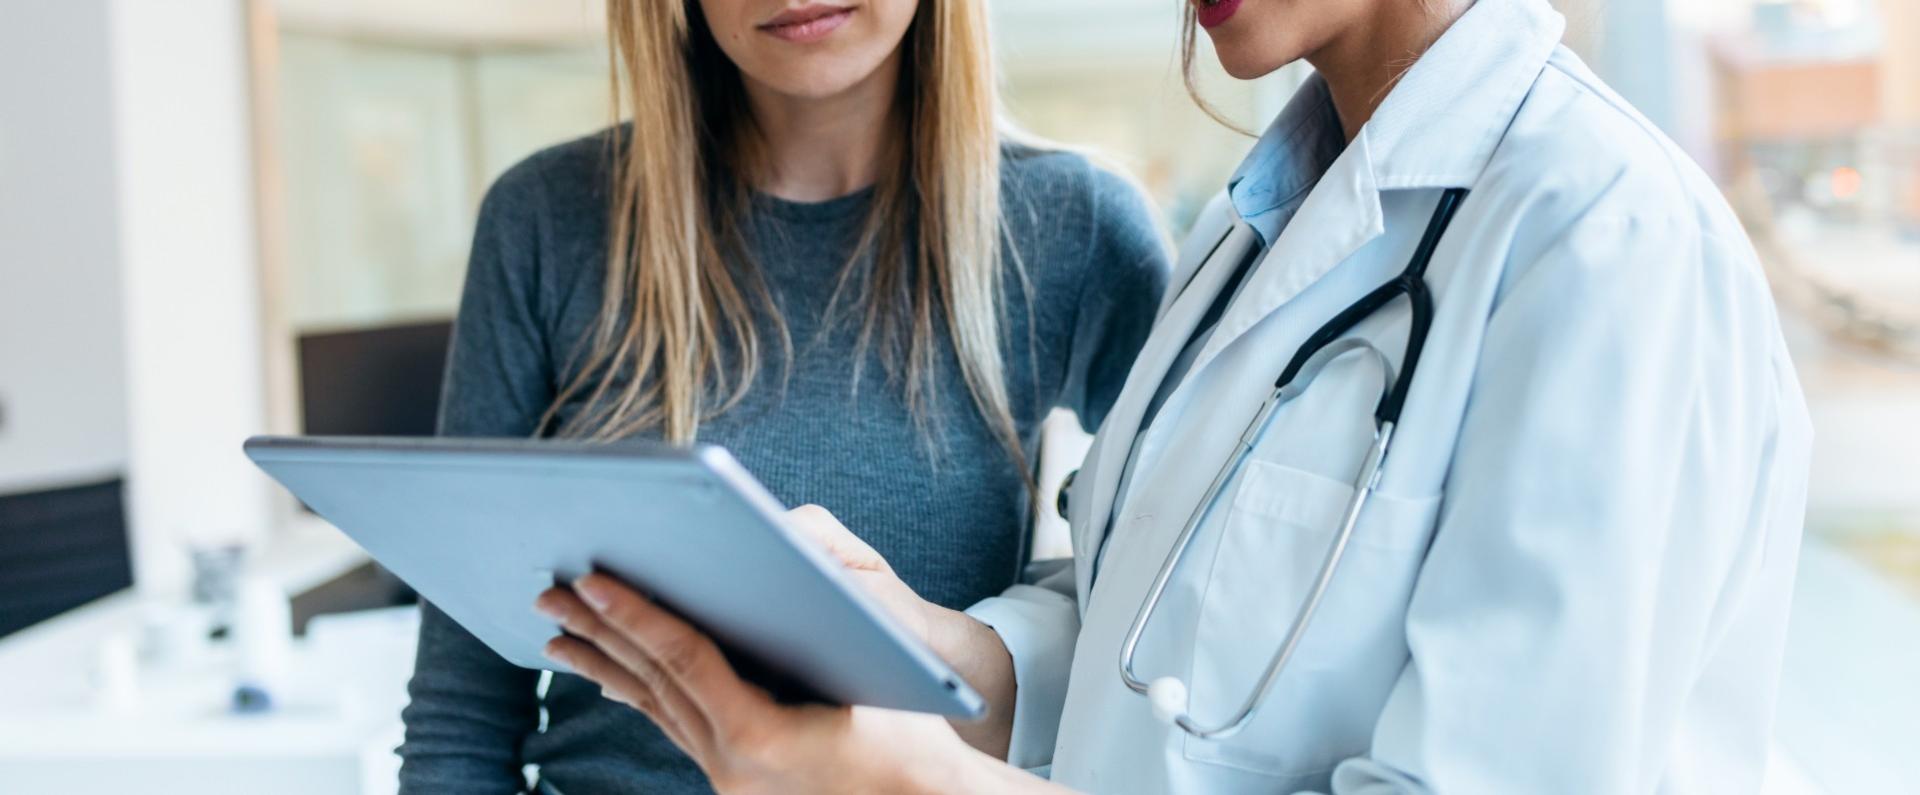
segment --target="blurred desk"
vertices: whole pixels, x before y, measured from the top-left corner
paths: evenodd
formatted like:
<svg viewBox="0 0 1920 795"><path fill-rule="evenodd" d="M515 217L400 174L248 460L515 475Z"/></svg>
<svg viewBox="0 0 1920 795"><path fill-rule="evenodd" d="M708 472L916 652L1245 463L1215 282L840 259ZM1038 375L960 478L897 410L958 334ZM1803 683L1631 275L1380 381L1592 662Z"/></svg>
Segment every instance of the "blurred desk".
<svg viewBox="0 0 1920 795"><path fill-rule="evenodd" d="M1852 793L1920 792L1920 757L1914 753L1914 739L1920 735L1920 607L1895 585L1818 534L1808 534L1800 561L1776 718L1776 753L1783 753L1798 778L1818 788L1774 791Z"/></svg>
<svg viewBox="0 0 1920 795"><path fill-rule="evenodd" d="M412 664L417 610L401 608L318 618L295 644L287 687L273 711L243 716L228 710L234 680L231 651L217 648L157 670L141 668L136 703L115 707L101 704L94 681L103 639L138 634L142 611L131 594L119 594L0 641L0 792L94 793L275 793L279 795L395 792L398 760L393 751L402 737L399 717Z"/></svg>

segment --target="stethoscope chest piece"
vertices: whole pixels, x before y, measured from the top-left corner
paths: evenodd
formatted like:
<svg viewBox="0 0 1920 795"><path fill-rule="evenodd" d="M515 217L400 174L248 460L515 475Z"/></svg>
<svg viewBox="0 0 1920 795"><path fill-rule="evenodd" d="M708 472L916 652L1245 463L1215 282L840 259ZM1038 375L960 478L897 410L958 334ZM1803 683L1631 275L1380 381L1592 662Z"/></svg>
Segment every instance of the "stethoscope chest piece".
<svg viewBox="0 0 1920 795"><path fill-rule="evenodd" d="M1162 676L1152 681L1148 688L1148 696L1155 719L1173 726L1187 712L1189 705L1189 694L1185 683L1175 676Z"/></svg>

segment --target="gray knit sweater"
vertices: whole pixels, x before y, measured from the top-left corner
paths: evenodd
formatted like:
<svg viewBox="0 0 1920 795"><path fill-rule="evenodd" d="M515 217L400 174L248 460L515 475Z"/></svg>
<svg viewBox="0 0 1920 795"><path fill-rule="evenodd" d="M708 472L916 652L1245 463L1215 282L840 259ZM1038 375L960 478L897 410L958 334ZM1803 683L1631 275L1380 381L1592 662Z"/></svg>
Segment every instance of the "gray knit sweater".
<svg viewBox="0 0 1920 795"><path fill-rule="evenodd" d="M1023 563L1027 507L1020 473L975 411L945 337L935 367L936 397L918 424L875 349L854 383L858 317L823 317L868 202L867 193L806 205L756 195L747 231L751 252L795 343L791 359L774 354L744 402L700 427L699 441L725 446L788 506L815 502L831 510L889 560L906 583L932 602L960 609L1011 585ZM1167 276L1166 256L1148 206L1128 184L1077 156L1008 146L1002 176L1010 251L1024 265L1030 292L1009 266L1004 331L1007 383L1019 431L1031 452L1039 421L1055 406L1076 410L1088 428L1099 422L1116 396L1150 324ZM444 436L526 437L570 373L565 368L600 305L605 265L608 169L603 136L595 136L542 151L501 176L483 203L446 377L440 424ZM697 768L640 714L601 697L596 686L572 676L557 676L542 696L537 673L508 664L432 606L425 606L406 724L401 781L403 792L507 793L521 790L523 765L537 765L545 788L569 794L708 791Z"/></svg>

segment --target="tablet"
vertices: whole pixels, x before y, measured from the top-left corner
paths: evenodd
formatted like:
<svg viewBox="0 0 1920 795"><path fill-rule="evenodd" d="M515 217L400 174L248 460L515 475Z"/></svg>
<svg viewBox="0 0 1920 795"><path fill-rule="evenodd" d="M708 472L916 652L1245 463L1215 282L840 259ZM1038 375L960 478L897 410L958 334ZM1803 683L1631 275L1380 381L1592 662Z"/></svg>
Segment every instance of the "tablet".
<svg viewBox="0 0 1920 795"><path fill-rule="evenodd" d="M849 577L836 559L783 522L784 507L728 453L719 447L613 446L538 440L494 440L256 437L244 449L257 465L364 548L371 556L505 659L524 668L563 670L542 653L559 628L532 608L541 591L598 569L619 577L713 636L742 675L784 700L872 706L961 717L979 717L985 703L944 661L900 626Z"/></svg>

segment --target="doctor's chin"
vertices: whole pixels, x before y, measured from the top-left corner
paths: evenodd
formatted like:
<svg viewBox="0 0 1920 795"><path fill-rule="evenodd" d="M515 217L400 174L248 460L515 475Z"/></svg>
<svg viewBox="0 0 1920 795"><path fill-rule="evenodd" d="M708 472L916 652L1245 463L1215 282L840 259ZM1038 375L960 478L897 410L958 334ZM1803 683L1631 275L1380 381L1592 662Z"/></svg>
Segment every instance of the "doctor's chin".
<svg viewBox="0 0 1920 795"><path fill-rule="evenodd" d="M0 0L0 793L285 795L937 792L1244 793L1920 793L1920 2L1877 0Z"/></svg>

